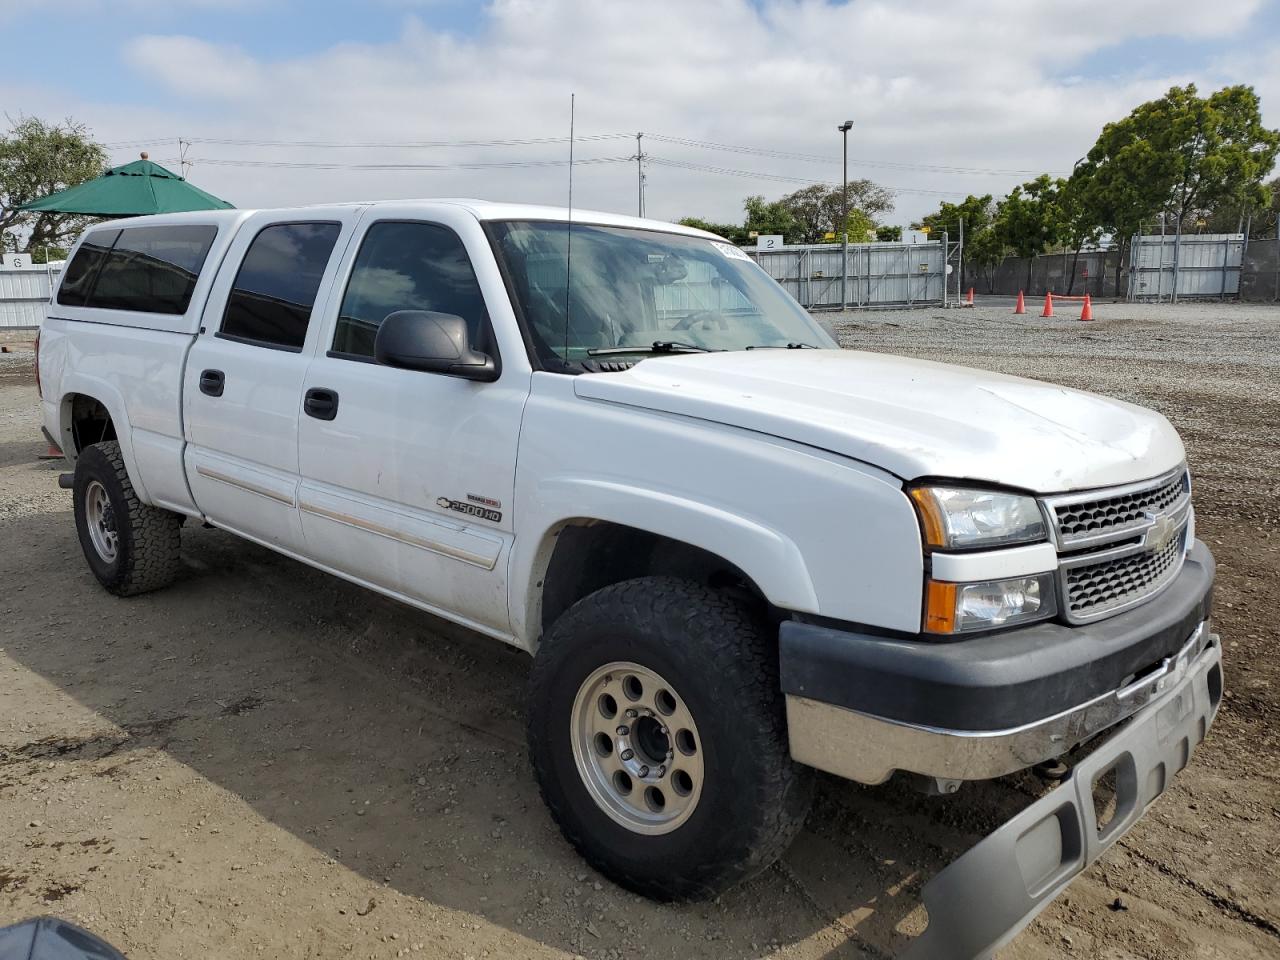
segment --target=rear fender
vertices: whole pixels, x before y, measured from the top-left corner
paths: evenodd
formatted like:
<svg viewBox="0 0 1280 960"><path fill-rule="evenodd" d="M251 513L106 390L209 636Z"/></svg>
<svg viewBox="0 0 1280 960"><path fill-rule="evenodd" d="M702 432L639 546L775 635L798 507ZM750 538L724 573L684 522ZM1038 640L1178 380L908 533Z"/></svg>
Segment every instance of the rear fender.
<svg viewBox="0 0 1280 960"><path fill-rule="evenodd" d="M132 430L123 396L113 385L102 379L72 371L64 376L61 383L61 397L58 413L58 441L69 463L74 466L78 456L73 429L73 403L78 394L97 400L107 411L112 421L129 476L138 497L144 504L153 505L137 465L132 439Z"/></svg>

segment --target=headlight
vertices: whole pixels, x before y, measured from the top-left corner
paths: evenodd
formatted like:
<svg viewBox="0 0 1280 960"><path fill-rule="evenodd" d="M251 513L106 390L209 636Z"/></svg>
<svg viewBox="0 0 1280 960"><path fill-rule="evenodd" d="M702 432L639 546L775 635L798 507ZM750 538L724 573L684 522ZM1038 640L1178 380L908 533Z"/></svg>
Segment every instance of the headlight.
<svg viewBox="0 0 1280 960"><path fill-rule="evenodd" d="M978 583L953 583L930 580L926 582L926 603L924 626L926 632L938 634L953 634L998 628L1053 617L1056 613L1056 596L1051 572L1033 575Z"/></svg>
<svg viewBox="0 0 1280 960"><path fill-rule="evenodd" d="M1041 541L1046 538L1046 528L1039 504L1034 498L1016 494L955 487L927 486L914 488L909 492L919 512L925 544L932 548L950 550L980 547L993 547Z"/></svg>

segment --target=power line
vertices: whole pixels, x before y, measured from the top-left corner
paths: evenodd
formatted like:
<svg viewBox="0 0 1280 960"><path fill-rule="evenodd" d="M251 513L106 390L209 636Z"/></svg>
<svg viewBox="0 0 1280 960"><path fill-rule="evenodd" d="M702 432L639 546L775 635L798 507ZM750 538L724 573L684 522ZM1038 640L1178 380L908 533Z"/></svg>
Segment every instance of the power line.
<svg viewBox="0 0 1280 960"><path fill-rule="evenodd" d="M828 180L798 177L787 175L712 166L689 161L676 160L648 154L649 163L675 168L769 181L794 183L827 184ZM892 192L931 196L950 197L959 196L960 191L946 191L892 186L881 184L883 188Z"/></svg>
<svg viewBox="0 0 1280 960"><path fill-rule="evenodd" d="M183 171L194 162L210 166L309 170L432 171L535 168L560 166L568 162L562 159L533 159L435 163L417 162L257 159L238 157L190 157L182 147L190 145L307 149L414 149L511 147L565 144L569 137L547 137L455 140L385 141L292 140L257 138L183 137L178 140ZM641 210L643 206L645 163L691 171L780 183L825 184L829 180L764 171L746 170L643 152L641 135L665 144L794 162L836 164L837 158L789 151L658 134L603 133L575 137L576 142L600 142L636 137L636 153L630 155L587 158L575 162L590 165L637 161ZM1009 175L1037 173L1033 170L967 167L953 165L850 159L865 166L949 174ZM950 198L958 197L961 192L885 185L893 193ZM173 142L171 138L116 140L103 146L114 148L145 146L160 142Z"/></svg>
<svg viewBox="0 0 1280 960"><path fill-rule="evenodd" d="M562 144L568 141L567 137L514 138L483 140L372 141L333 141L203 137L185 136L181 139L188 144L200 144L257 147L274 147L318 149L408 149L463 148ZM151 140L141 139L108 142L101 145L108 148L142 146L161 141L170 142L174 139L170 136ZM578 142L630 139L634 134L622 133L606 133L576 137Z"/></svg>
<svg viewBox="0 0 1280 960"><path fill-rule="evenodd" d="M293 140L253 138L182 137L186 143L231 146L321 149L431 149L551 145L567 143L566 136L550 137L452 140L382 141ZM655 141L694 148L810 163L835 164L841 161L834 157L651 133L646 135ZM851 162L862 166L953 174L990 176L1037 175L1045 171L1022 168L977 167L907 161L893 161L851 157ZM102 144L108 148L143 146L173 139L164 137L115 141ZM618 132L579 136L578 143L633 138L634 134Z"/></svg>
<svg viewBox="0 0 1280 960"><path fill-rule="evenodd" d="M646 134L652 139L662 142L704 149L813 163L834 164L841 163L840 158L783 151L766 148L726 144L658 134ZM1038 175L1045 171L1028 169L975 167L895 161L870 160L865 158L850 157L850 161L865 166L947 173L978 175Z"/></svg>
<svg viewBox="0 0 1280 960"><path fill-rule="evenodd" d="M418 171L473 170L562 166L570 161L563 159L478 162L466 163L379 163L261 160L225 158L198 158L189 162L202 165L240 167L325 170ZM603 164L634 161L634 155L575 159L575 165L592 164Z"/></svg>

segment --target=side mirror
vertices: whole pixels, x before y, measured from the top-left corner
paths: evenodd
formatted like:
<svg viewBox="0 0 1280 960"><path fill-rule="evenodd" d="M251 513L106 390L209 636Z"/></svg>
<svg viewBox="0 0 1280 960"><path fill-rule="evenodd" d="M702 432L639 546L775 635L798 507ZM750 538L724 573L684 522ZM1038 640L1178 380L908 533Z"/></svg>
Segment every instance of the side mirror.
<svg viewBox="0 0 1280 960"><path fill-rule="evenodd" d="M438 373L475 381L492 381L498 378L498 369L494 358L470 347L467 323L463 318L455 315L431 311L404 310L392 313L385 318L377 332L374 347L375 358L378 363L394 367Z"/></svg>

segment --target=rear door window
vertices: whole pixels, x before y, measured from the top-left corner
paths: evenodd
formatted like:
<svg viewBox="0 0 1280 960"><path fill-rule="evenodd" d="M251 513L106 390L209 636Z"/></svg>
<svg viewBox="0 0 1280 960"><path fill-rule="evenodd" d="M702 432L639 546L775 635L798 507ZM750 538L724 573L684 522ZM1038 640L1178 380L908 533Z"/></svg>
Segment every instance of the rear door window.
<svg viewBox="0 0 1280 960"><path fill-rule="evenodd" d="M240 266L228 300L219 336L279 349L301 351L309 321L324 273L341 229L340 224L332 222L294 222L269 225L261 230L251 243Z"/></svg>
<svg viewBox="0 0 1280 960"><path fill-rule="evenodd" d="M103 261L118 237L120 230L98 230L86 236L65 271L57 296L57 302L62 305L83 307L87 305L88 298Z"/></svg>
<svg viewBox="0 0 1280 960"><path fill-rule="evenodd" d="M106 255L86 305L99 308L179 315L186 313L202 267L217 233L217 228L211 225L176 224L122 229L114 245Z"/></svg>

